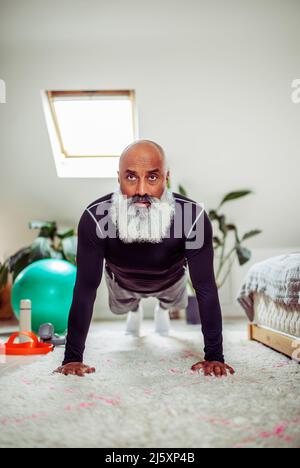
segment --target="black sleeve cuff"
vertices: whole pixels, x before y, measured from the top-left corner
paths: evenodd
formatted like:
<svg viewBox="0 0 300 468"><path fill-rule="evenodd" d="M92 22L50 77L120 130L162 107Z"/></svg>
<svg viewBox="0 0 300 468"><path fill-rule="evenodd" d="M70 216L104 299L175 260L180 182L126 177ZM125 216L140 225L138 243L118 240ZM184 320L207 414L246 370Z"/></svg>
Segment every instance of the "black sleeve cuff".
<svg viewBox="0 0 300 468"><path fill-rule="evenodd" d="M62 362L62 366L63 366L69 363L81 363L84 361L82 360L78 360L78 357L77 359L75 358L73 359L66 359Z"/></svg>
<svg viewBox="0 0 300 468"><path fill-rule="evenodd" d="M225 363L225 360L223 355L221 356L205 356L205 361L211 361L209 362L215 361L223 363Z"/></svg>

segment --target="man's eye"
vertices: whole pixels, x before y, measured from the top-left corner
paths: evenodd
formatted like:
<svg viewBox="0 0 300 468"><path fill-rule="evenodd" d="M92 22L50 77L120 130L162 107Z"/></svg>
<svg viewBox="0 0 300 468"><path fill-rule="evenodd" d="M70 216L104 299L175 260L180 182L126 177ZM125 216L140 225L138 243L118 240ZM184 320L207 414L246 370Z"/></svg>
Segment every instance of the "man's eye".
<svg viewBox="0 0 300 468"><path fill-rule="evenodd" d="M155 175L151 175L153 176L149 176L149 179L152 181L154 181L158 179L159 178Z"/></svg>
<svg viewBox="0 0 300 468"><path fill-rule="evenodd" d="M136 179L137 178L133 175L128 175L127 178L128 180L132 180L131 181Z"/></svg>

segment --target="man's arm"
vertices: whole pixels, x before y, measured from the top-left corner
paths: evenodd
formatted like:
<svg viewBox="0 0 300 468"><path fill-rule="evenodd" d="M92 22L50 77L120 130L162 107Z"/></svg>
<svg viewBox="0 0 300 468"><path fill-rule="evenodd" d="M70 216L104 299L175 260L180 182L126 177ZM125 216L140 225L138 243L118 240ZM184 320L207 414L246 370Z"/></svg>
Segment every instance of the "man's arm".
<svg viewBox="0 0 300 468"><path fill-rule="evenodd" d="M97 236L96 229L96 223L89 212L85 210L81 217L78 226L77 269L76 280L73 293L73 298L69 316L67 341L63 365L73 362L79 363L83 361L83 356L86 340L92 317L94 304L98 288L102 278L105 247L105 240Z"/></svg>
<svg viewBox="0 0 300 468"><path fill-rule="evenodd" d="M205 345L204 351L206 361L216 361L224 363L222 327L222 316L217 287L215 278L213 261L214 257L213 240L213 231L211 222L208 215L204 209L197 222L199 226L194 226L197 233L204 229L204 239L202 247L198 248L186 248L185 253L188 263L191 280L196 293L199 309ZM202 228L199 224L202 223Z"/></svg>

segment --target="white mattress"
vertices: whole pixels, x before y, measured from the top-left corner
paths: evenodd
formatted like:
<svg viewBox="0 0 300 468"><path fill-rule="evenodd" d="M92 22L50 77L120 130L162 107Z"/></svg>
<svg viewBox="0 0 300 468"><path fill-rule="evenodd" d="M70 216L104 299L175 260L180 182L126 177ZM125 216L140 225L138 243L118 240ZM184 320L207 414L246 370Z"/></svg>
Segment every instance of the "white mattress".
<svg viewBox="0 0 300 468"><path fill-rule="evenodd" d="M300 306L294 306L290 307L276 303L265 294L256 292L253 297L254 301L255 321L257 324L292 336L300 338Z"/></svg>

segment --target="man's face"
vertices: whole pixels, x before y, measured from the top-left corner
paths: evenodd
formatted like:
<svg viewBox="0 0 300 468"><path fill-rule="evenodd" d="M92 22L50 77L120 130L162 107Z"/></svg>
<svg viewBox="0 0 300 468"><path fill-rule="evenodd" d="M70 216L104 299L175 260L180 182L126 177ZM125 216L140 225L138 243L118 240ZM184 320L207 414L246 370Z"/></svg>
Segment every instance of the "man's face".
<svg viewBox="0 0 300 468"><path fill-rule="evenodd" d="M119 186L114 193L110 211L112 220L118 229L120 239L125 242L160 242L167 234L173 218L175 210L175 201L171 190L168 190L167 183L169 177L169 173L165 167L164 157L155 145L141 142L129 148L120 159L119 174Z"/></svg>
<svg viewBox="0 0 300 468"><path fill-rule="evenodd" d="M169 176L169 172L166 171L163 160L157 149L149 145L137 145L128 152L120 162L120 169L118 173L121 193L129 198L133 197L136 206L145 207L151 206L148 197L162 198L161 197L166 187Z"/></svg>

